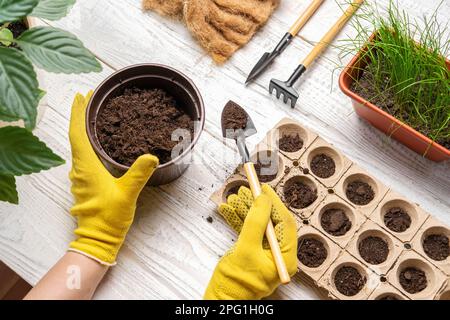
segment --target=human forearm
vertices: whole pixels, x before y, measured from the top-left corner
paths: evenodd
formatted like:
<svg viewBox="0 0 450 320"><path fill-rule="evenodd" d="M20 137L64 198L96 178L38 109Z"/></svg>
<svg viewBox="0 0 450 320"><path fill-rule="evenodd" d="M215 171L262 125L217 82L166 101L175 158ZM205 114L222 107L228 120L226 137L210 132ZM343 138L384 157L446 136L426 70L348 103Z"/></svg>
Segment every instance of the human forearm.
<svg viewBox="0 0 450 320"><path fill-rule="evenodd" d="M84 255L74 252L67 252L33 289L29 293L24 300L50 300L54 299L63 300L84 300L91 299L97 287L109 268Z"/></svg>

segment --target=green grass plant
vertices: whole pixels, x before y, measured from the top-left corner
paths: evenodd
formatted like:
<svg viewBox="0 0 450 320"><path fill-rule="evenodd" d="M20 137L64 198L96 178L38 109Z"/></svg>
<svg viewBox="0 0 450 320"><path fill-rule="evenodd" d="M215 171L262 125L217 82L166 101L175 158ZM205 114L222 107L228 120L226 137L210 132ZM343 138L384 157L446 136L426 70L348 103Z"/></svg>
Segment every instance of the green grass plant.
<svg viewBox="0 0 450 320"><path fill-rule="evenodd" d="M362 60L370 62L363 69L364 78L355 79L352 89L370 101L445 147L450 149L450 72L447 67L445 59L450 54L450 31L447 24L441 24L438 20L439 6L431 17L418 20L411 19L407 13L399 8L396 2L390 1L388 8L382 11L372 5L365 5L353 21L353 25L357 32L357 36L344 42L340 47L344 55L353 54L362 48L367 48L361 56ZM367 41L376 30L376 36L372 42Z"/></svg>

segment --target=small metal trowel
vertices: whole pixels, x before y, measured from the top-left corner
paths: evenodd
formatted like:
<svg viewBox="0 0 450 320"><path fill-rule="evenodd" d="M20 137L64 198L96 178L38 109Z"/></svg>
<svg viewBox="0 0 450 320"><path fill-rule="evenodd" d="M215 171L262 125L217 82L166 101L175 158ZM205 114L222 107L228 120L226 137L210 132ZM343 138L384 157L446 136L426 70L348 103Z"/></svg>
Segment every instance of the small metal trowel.
<svg viewBox="0 0 450 320"><path fill-rule="evenodd" d="M233 101L229 101L224 108L222 114L221 121L223 136L225 138L235 140L242 159L242 161L250 188L255 199L262 193L260 182L253 163L251 161L249 153L245 142L246 138L258 133L253 122L248 114L243 108ZM290 282L290 277L285 264L276 236L272 221L270 219L266 231L266 237L268 240L271 250L277 268L281 283L286 284Z"/></svg>

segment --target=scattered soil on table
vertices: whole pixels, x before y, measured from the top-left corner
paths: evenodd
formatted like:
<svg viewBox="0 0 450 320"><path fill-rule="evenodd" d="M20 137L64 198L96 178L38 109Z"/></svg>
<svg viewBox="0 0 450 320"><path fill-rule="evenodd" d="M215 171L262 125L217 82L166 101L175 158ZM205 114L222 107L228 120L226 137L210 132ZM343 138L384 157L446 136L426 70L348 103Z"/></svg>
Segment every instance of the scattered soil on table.
<svg viewBox="0 0 450 320"><path fill-rule="evenodd" d="M317 197L317 190L312 188L309 186L299 181L294 182L289 184L284 190L284 196L288 205L294 207L292 208L301 209L306 208L316 201Z"/></svg>
<svg viewBox="0 0 450 320"><path fill-rule="evenodd" d="M310 166L313 173L317 176L321 178L328 178L334 175L335 173L336 167L335 163L333 159L327 155L323 154L319 154L314 157L311 162Z"/></svg>
<svg viewBox="0 0 450 320"><path fill-rule="evenodd" d="M9 24L7 28L8 29L12 32L15 39L16 39L23 33L28 29L26 25L23 21L17 21ZM11 44L10 47L14 48L18 48L17 44ZM4 47L5 46L1 43L0 42L0 47Z"/></svg>
<svg viewBox="0 0 450 320"><path fill-rule="evenodd" d="M350 266L342 266L336 273L334 278L334 282L337 290L342 294L346 296L353 296L357 294L361 291L364 286L366 282L366 278L361 275L359 271L355 268Z"/></svg>
<svg viewBox="0 0 450 320"><path fill-rule="evenodd" d="M423 291L427 286L427 278L425 272L416 268L412 267L408 267L401 272L399 276L399 280L401 285L408 293L413 294Z"/></svg>
<svg viewBox="0 0 450 320"><path fill-rule="evenodd" d="M381 298L376 300L399 300L398 297L397 297L393 295L387 295Z"/></svg>
<svg viewBox="0 0 450 320"><path fill-rule="evenodd" d="M225 129L232 130L236 130L245 129L247 125L248 116L244 109L235 103L231 101L225 106L222 115L222 124Z"/></svg>
<svg viewBox="0 0 450 320"><path fill-rule="evenodd" d="M247 187L247 188L249 187L248 183L244 182L241 183L243 184L238 184L234 186L228 190L225 196L227 199L230 195L234 194L238 194L239 189L243 186Z"/></svg>
<svg viewBox="0 0 450 320"><path fill-rule="evenodd" d="M346 195L349 200L353 203L357 205L366 205L370 203L374 198L375 194L372 188L368 183L358 180L348 183L346 190Z"/></svg>
<svg viewBox="0 0 450 320"><path fill-rule="evenodd" d="M328 255L327 251L322 241L312 238L305 238L299 240L298 247L298 253L297 255L300 262L306 266L312 268L316 268L323 264L326 259Z"/></svg>
<svg viewBox="0 0 450 320"><path fill-rule="evenodd" d="M396 118L409 125L414 129L428 137L430 137L430 130L424 124L420 125L415 125L411 124L411 120L408 113L404 112L400 106L395 102L395 90L392 86L390 78L386 77L382 86L378 92L373 85L375 82L373 75L369 70L370 66L366 64L357 82L352 82L351 90L360 96L369 101L373 104ZM448 137L435 141L450 150L450 137ZM380 96L379 92L384 92Z"/></svg>
<svg viewBox="0 0 450 320"><path fill-rule="evenodd" d="M388 210L384 216L383 221L384 219L384 224L391 230L395 232L400 233L406 231L411 225L411 218L407 212L401 208L399 207L393 207Z"/></svg>
<svg viewBox="0 0 450 320"><path fill-rule="evenodd" d="M389 253L389 248L387 242L383 239L379 237L373 236L369 236L360 241L358 248L361 256L365 261L373 265L377 265L382 263L386 261Z"/></svg>
<svg viewBox="0 0 450 320"><path fill-rule="evenodd" d="M192 139L194 131L194 121L177 104L174 98L161 89L145 89L134 88L125 90L123 94L109 100L98 115L96 124L97 136L105 152L117 162L130 167L138 157L144 154L152 154L158 157L161 164L171 161L172 149L181 141L172 141L172 133L179 128L189 130Z"/></svg>
<svg viewBox="0 0 450 320"><path fill-rule="evenodd" d="M258 158L258 162L254 164L255 170L257 174L260 181L260 182L265 183L273 181L277 176L278 174L278 164L277 162L275 166L275 163L271 161L270 160L269 158L267 162L261 162Z"/></svg>
<svg viewBox="0 0 450 320"><path fill-rule="evenodd" d="M213 219L210 215L209 217L206 218L208 219L206 219L208 223L211 223L209 224L213 223Z"/></svg>
<svg viewBox="0 0 450 320"><path fill-rule="evenodd" d="M283 134L279 141L279 147L281 151L288 152L296 152L300 150L303 146L304 142L303 141L300 137L299 134Z"/></svg>
<svg viewBox="0 0 450 320"><path fill-rule="evenodd" d="M348 217L342 209L329 208L322 214L321 221L321 225L324 230L328 233L334 236L341 236L346 234L352 227L352 223Z"/></svg>
<svg viewBox="0 0 450 320"><path fill-rule="evenodd" d="M424 239L423 244L423 248L426 254L432 259L438 261L442 261L446 259L450 254L449 238L443 234L430 234Z"/></svg>

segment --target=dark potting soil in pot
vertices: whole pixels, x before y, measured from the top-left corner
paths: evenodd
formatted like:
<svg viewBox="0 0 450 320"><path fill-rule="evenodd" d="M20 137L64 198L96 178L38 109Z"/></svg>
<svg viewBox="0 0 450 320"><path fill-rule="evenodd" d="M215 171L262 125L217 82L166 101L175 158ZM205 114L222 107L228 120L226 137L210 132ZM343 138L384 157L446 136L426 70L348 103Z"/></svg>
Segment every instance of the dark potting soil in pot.
<svg viewBox="0 0 450 320"><path fill-rule="evenodd" d="M393 207L388 210L384 216L383 221L384 219L384 224L392 231L400 233L406 231L411 225L411 218L407 212L401 208L399 207Z"/></svg>
<svg viewBox="0 0 450 320"><path fill-rule="evenodd" d="M372 188L368 183L358 180L348 183L346 190L346 195L349 200L353 203L357 205L366 205L370 203L374 198L375 194Z"/></svg>
<svg viewBox="0 0 450 320"><path fill-rule="evenodd" d="M335 208L331 208L324 211L321 218L321 225L324 230L328 233L334 236L341 236L346 234L352 227L352 223L348 217L342 209Z"/></svg>
<svg viewBox="0 0 450 320"><path fill-rule="evenodd" d="M288 205L294 207L292 208L301 209L306 208L316 201L317 197L317 190L312 188L308 185L300 181L295 181L290 183L285 187L284 192L284 196Z"/></svg>
<svg viewBox="0 0 450 320"><path fill-rule="evenodd" d="M300 150L303 146L304 142L303 141L300 137L299 134L283 134L281 138L279 140L279 147L281 151L288 152L296 152Z"/></svg>
<svg viewBox="0 0 450 320"><path fill-rule="evenodd" d="M366 278L360 274L360 273L356 268L349 266L342 266L336 273L334 279L334 283L338 291L342 294L346 296L353 296L359 293L363 288L366 282Z"/></svg>
<svg viewBox="0 0 450 320"><path fill-rule="evenodd" d="M144 89L132 88L125 90L123 94L109 100L99 113L97 117L96 126L97 136L101 145L106 153L117 162L130 167L138 157L144 154L151 154L157 156L162 164L171 161L172 149L182 141L172 141L172 135L176 129L187 129L193 139L194 121L177 104L176 100L161 89Z"/></svg>
<svg viewBox="0 0 450 320"><path fill-rule="evenodd" d="M412 267L408 267L401 271L399 277L399 281L401 285L408 293L413 294L423 291L427 286L427 278L425 272L416 268Z"/></svg>
<svg viewBox="0 0 450 320"><path fill-rule="evenodd" d="M245 129L247 125L248 120L248 116L244 110L238 105L231 101L225 106L222 114L223 118L223 126L228 130L236 130Z"/></svg>
<svg viewBox="0 0 450 320"><path fill-rule="evenodd" d="M379 83L374 79L373 75L370 71L370 66L366 65L363 70L357 81L353 82L350 89L357 94L389 114L411 126L411 127L428 137L430 137L430 130L424 125L417 125L411 124L411 120L408 114L402 110L402 108L395 102L395 91L389 78L387 76L384 80L384 83L380 84L379 90L376 90L373 85L375 83ZM435 141L450 150L450 137L445 137ZM380 94L381 91L384 94Z"/></svg>
<svg viewBox="0 0 450 320"><path fill-rule="evenodd" d="M7 27L12 33L14 38L16 39L23 33L28 30L27 26L26 25L23 21L17 21L9 24ZM10 45L10 47L17 48L18 48L17 44L14 43ZM0 47L1 47L5 46L1 43L0 42Z"/></svg>
<svg viewBox="0 0 450 320"><path fill-rule="evenodd" d="M442 261L446 259L450 254L449 238L443 234L431 234L426 236L423 242L423 248L426 254L432 259L438 261Z"/></svg>
<svg viewBox="0 0 450 320"><path fill-rule="evenodd" d="M316 268L323 264L326 259L328 255L327 251L322 241L312 238L305 238L299 240L298 245L298 253L297 255L300 262L306 266L312 268Z"/></svg>
<svg viewBox="0 0 450 320"><path fill-rule="evenodd" d="M363 259L367 262L373 265L377 265L382 263L386 261L389 253L389 248L387 242L383 239L379 237L373 236L369 236L360 241L358 248L360 254Z"/></svg>
<svg viewBox="0 0 450 320"><path fill-rule="evenodd" d="M317 176L325 179L330 177L334 175L335 174L336 166L334 160L329 156L325 154L319 154L314 157L313 158L310 165L311 169L312 172Z"/></svg>
<svg viewBox="0 0 450 320"><path fill-rule="evenodd" d="M278 174L278 163L276 160L272 160L270 156L268 159L266 159L262 160L258 158L257 163L254 164L255 170L257 174L260 181L260 182L265 183L273 181L277 176Z"/></svg>

